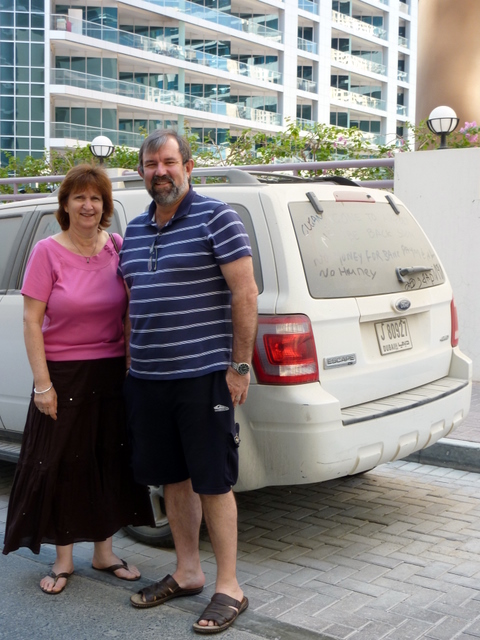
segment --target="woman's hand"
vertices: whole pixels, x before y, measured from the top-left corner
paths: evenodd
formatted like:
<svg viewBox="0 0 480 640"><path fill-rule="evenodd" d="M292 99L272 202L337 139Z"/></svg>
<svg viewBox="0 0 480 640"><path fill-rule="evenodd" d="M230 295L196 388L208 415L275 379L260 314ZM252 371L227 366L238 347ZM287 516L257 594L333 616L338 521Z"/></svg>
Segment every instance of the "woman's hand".
<svg viewBox="0 0 480 640"><path fill-rule="evenodd" d="M55 389L53 387L44 393L34 393L34 401L35 405L40 412L50 417L54 420L58 419L57 418L57 395Z"/></svg>

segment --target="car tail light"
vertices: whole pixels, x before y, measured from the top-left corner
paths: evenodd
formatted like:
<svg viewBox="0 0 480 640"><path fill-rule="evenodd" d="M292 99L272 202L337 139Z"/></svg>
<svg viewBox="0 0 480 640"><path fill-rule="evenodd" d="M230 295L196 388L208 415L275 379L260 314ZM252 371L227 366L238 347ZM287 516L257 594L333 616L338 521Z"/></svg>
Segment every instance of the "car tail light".
<svg viewBox="0 0 480 640"><path fill-rule="evenodd" d="M265 384L299 384L318 381L319 377L316 351L312 328L309 318L303 315L293 315L291 316L259 316L259 323L253 361L257 382Z"/></svg>
<svg viewBox="0 0 480 640"><path fill-rule="evenodd" d="M451 343L452 347L457 346L459 341L459 332L458 317L457 308L454 300L452 297L451 306Z"/></svg>

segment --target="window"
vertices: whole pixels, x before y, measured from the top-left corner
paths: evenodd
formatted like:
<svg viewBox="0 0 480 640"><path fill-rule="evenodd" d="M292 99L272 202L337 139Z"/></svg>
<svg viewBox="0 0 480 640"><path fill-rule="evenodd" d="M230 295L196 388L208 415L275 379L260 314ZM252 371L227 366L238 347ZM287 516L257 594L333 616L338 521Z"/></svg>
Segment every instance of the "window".
<svg viewBox="0 0 480 640"><path fill-rule="evenodd" d="M0 290L3 294L6 290L11 270L11 262L10 257L19 231L22 223L23 218L20 216L13 217L0 217Z"/></svg>

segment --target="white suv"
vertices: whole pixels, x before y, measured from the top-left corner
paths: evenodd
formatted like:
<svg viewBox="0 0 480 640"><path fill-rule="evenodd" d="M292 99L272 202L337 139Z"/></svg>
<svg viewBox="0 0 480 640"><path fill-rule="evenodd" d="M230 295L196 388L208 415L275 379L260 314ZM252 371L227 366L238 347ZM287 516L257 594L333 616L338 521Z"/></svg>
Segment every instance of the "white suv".
<svg viewBox="0 0 480 640"><path fill-rule="evenodd" d="M458 348L458 327L451 287L433 247L406 207L392 193L346 184L348 180L303 181L281 176L263 181L253 174L233 169L194 171L194 176L213 174L228 181L194 186L199 191L229 203L241 215L251 240L259 298L259 330L255 348L252 382L247 403L237 410L241 441L239 491L266 486L316 482L369 470L379 464L407 456L449 434L468 414L471 394L471 362ZM58 230L54 219L55 197L0 206L0 458L16 459L33 380L23 345L21 284L27 258L36 241ZM150 200L139 179L114 187L115 217L111 230L123 233L126 223L145 209ZM161 499L155 502L160 529L159 533L144 532L147 540L160 542L168 532Z"/></svg>

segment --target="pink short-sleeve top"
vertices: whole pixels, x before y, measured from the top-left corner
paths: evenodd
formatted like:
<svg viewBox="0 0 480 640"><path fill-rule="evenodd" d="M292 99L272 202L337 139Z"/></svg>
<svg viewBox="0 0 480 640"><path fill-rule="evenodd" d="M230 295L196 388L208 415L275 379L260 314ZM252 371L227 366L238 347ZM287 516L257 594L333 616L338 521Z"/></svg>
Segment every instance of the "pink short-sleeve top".
<svg viewBox="0 0 480 640"><path fill-rule="evenodd" d="M85 257L73 253L58 243L52 236L37 243L28 261L21 293L46 303L46 310L42 329L47 361L72 361L119 357L125 355L123 321L127 306L127 298L122 278L117 275L118 255L110 238L100 253L90 258L88 262ZM115 234L116 243L120 247L123 239Z"/></svg>

